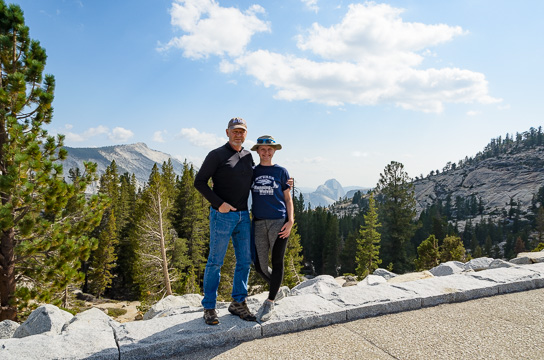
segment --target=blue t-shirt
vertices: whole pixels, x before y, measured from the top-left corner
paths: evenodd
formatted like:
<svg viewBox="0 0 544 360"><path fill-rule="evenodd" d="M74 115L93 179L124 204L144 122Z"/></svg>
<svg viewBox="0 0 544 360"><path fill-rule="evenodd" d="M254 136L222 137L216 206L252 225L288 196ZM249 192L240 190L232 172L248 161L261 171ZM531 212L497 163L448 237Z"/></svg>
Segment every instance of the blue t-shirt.
<svg viewBox="0 0 544 360"><path fill-rule="evenodd" d="M252 201L252 212L254 217L260 219L281 219L286 217L287 211L283 191L289 188L287 182L289 175L286 169L278 165L268 166L257 165L254 169L253 174L253 179L251 187Z"/></svg>

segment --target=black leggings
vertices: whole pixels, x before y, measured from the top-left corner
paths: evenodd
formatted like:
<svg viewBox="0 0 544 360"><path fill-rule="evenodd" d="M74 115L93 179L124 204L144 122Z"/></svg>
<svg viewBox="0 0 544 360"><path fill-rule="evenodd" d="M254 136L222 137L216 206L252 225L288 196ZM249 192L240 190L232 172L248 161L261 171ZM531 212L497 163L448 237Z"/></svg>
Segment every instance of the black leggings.
<svg viewBox="0 0 544 360"><path fill-rule="evenodd" d="M281 238L278 236L275 241L271 255L271 261L272 269L271 273L264 273L261 268L258 253L255 257L255 269L269 285L269 295L268 299L272 301L274 300L283 280L284 272L284 257L288 241L288 238Z"/></svg>

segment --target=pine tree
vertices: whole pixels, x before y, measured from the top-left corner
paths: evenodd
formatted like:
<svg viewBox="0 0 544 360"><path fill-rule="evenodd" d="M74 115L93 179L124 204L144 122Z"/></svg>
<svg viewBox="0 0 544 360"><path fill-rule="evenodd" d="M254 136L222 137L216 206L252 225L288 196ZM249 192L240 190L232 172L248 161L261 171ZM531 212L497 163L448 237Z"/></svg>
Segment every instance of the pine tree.
<svg viewBox="0 0 544 360"><path fill-rule="evenodd" d="M378 231L378 229L381 225L378 220L378 216L374 198L373 195L370 195L369 202L369 208L366 214L364 215L365 225L361 226L357 240L357 249L356 262L357 264L356 273L361 280L378 268L382 261L379 259L379 255L381 235Z"/></svg>
<svg viewBox="0 0 544 360"><path fill-rule="evenodd" d="M99 297L103 295L106 289L112 282L113 275L111 271L116 265L117 258L115 251L118 241L118 226L116 217L119 207L119 180L116 163L114 161L106 168L105 172L100 178L100 182L99 193L108 197L110 201L109 205L102 218L101 224L93 231L93 235L98 238L98 244L96 250L92 251L86 274L87 280L83 291L89 291L87 287L90 282L90 291Z"/></svg>
<svg viewBox="0 0 544 360"><path fill-rule="evenodd" d="M440 258L441 262L454 261L459 261L464 262L467 260L466 253L465 249L460 237L456 236L447 236L443 241L440 250Z"/></svg>
<svg viewBox="0 0 544 360"><path fill-rule="evenodd" d="M190 266L190 267L183 281L180 290L179 288L179 293L186 294L200 294L199 280L194 270L194 266Z"/></svg>
<svg viewBox="0 0 544 360"><path fill-rule="evenodd" d="M209 205L205 199L194 187L194 178L196 173L192 165L190 165L185 161L183 167L181 179L176 183L177 191L177 196L173 213L173 218L172 222L177 232L179 237L185 239L187 245L188 259L187 267L189 263L195 273L199 286L202 282L206 263L207 241L209 238ZM184 272L187 269L179 269Z"/></svg>
<svg viewBox="0 0 544 360"><path fill-rule="evenodd" d="M248 282L248 295L253 295L258 294L264 292L268 289L268 284L266 280L259 274L256 272L254 264L252 263L250 267L250 270Z"/></svg>
<svg viewBox="0 0 544 360"><path fill-rule="evenodd" d="M324 274L324 259L325 234L327 227L327 212L322 207L318 207L312 210L310 208L307 212L307 218L305 222L306 228L306 238L302 245L305 253L304 256L311 264L313 273L318 274Z"/></svg>
<svg viewBox="0 0 544 360"><path fill-rule="evenodd" d="M283 285L288 286L290 289L302 282L301 270L303 266L302 264L303 258L302 253L303 249L300 243L300 236L298 233L298 227L296 223L292 227L287 246L286 251L284 258L284 274Z"/></svg>
<svg viewBox="0 0 544 360"><path fill-rule="evenodd" d="M107 287L112 283L113 275L111 271L115 266L117 258L115 254L115 246L118 241L117 236L115 212L114 209L109 209L103 218L106 223L103 228L98 237L98 247L93 253L90 269L89 277L90 281L90 290L99 298L103 295Z"/></svg>
<svg viewBox="0 0 544 360"><path fill-rule="evenodd" d="M440 261L440 255L438 241L434 235L431 235L426 239L417 247L418 257L415 261L416 268L418 271L427 270L439 265Z"/></svg>
<svg viewBox="0 0 544 360"><path fill-rule="evenodd" d="M514 248L513 250L516 255L520 253L520 252L524 252L526 249L525 244L521 236L518 236L515 243Z"/></svg>
<svg viewBox="0 0 544 360"><path fill-rule="evenodd" d="M357 264L356 264L357 240L357 236L359 232L351 231L347 234L340 255L341 272L344 276L347 275L351 275L355 274Z"/></svg>
<svg viewBox="0 0 544 360"><path fill-rule="evenodd" d="M138 253L140 258L138 274L143 299L155 299L164 294L173 295L171 283L177 279L176 273L170 264L177 235L170 222L170 212L172 211L174 194L172 190L174 186L172 183L167 164L163 164L163 178L156 163L152 169L148 182L142 193L142 197L139 206L139 220L137 224L140 232L140 239Z"/></svg>
<svg viewBox="0 0 544 360"><path fill-rule="evenodd" d="M538 210L537 215L535 221L536 222L537 240L540 243L544 242L544 204L538 208Z"/></svg>
<svg viewBox="0 0 544 360"><path fill-rule="evenodd" d="M18 310L26 306L30 300L60 304L68 285L81 279L79 271L81 261L87 259L95 241L85 235L101 220L103 203L97 195L86 200L84 193L86 186L96 179L95 173L96 165L86 163L84 173L76 185L64 182L61 161L65 159L67 153L63 146L64 136L60 135L56 138L49 136L43 126L51 122L53 113L52 103L54 96L55 80L52 75L43 75L47 55L40 44L29 37L29 29L25 24L23 13L19 6L13 4L8 6L0 0L0 230L0 321L5 319L16 320Z"/></svg>
<svg viewBox="0 0 544 360"><path fill-rule="evenodd" d="M174 243L172 248L169 252L170 264L179 276L174 283L173 287L177 293L186 294L182 290L189 277L195 276L196 286L198 287L199 284L194 271L194 267L192 266L188 256L188 248L186 239L178 237L174 239ZM194 274L188 274L191 270Z"/></svg>
<svg viewBox="0 0 544 360"><path fill-rule="evenodd" d="M220 281L218 289L218 301L227 301L231 299L235 267L236 263L235 253L232 241L230 241L228 245L226 254L224 258L223 264L221 268L220 277Z"/></svg>
<svg viewBox="0 0 544 360"><path fill-rule="evenodd" d="M482 246L477 245L472 254L474 258L478 258L483 256L483 251L481 247Z"/></svg>
<svg viewBox="0 0 544 360"><path fill-rule="evenodd" d="M492 246L493 246L491 237L488 235L485 240L484 251L487 257L488 256L492 256Z"/></svg>
<svg viewBox="0 0 544 360"><path fill-rule="evenodd" d="M415 232L415 227L413 220L416 214L416 203L414 193L414 186L407 174L404 170L404 166L400 163L393 161L384 169L384 173L380 174L380 179L376 188L378 194L376 199L379 200L379 216L382 227L382 249L381 256L383 261L388 264L392 262L394 271L398 273L403 273L411 269L411 265L408 259L409 254L412 250L410 247L410 240Z"/></svg>
<svg viewBox="0 0 544 360"><path fill-rule="evenodd" d="M117 256L116 266L112 271L114 277L111 286L111 294L113 298L120 299L133 299L137 297L140 292L135 277L137 271L136 264L137 260L138 236L136 223L137 203L136 179L134 174L125 173L119 177L119 188L118 211L116 215L117 232L118 240L115 250L116 258Z"/></svg>
<svg viewBox="0 0 544 360"><path fill-rule="evenodd" d="M339 244L339 235L338 220L336 216L327 212L325 223L325 230L323 240L323 246L321 250L323 262L323 273L333 276L338 276L339 265L338 262L340 245Z"/></svg>

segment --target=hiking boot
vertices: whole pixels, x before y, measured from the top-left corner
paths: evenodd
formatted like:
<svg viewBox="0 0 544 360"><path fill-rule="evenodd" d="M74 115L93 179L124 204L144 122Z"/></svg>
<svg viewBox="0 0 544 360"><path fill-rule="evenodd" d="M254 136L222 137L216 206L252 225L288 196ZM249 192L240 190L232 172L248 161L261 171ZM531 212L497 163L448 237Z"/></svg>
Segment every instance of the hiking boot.
<svg viewBox="0 0 544 360"><path fill-rule="evenodd" d="M270 320L270 319L275 312L274 306L274 302L267 300L265 300L261 308L260 315L260 321L263 322Z"/></svg>
<svg viewBox="0 0 544 360"><path fill-rule="evenodd" d="M288 296L290 291L290 289L286 286L282 286L279 290L275 297L274 301L278 301Z"/></svg>
<svg viewBox="0 0 544 360"><path fill-rule="evenodd" d="M246 301L240 303L235 301L234 301L229 305L228 310L231 314L239 316L242 320L249 321L256 321L256 317L252 314L247 306L247 305Z"/></svg>
<svg viewBox="0 0 544 360"><path fill-rule="evenodd" d="M204 312L204 319L206 324L211 325L215 325L219 324L219 320L215 309L205 309Z"/></svg>

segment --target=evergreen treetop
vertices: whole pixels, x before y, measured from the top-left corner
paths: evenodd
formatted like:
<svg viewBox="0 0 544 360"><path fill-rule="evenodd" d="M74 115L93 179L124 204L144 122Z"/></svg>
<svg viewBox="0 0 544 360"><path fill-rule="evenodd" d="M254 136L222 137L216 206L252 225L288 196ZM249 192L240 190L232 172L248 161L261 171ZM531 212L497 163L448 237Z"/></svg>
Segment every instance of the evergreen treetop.
<svg viewBox="0 0 544 360"><path fill-rule="evenodd" d="M66 156L66 151L62 148L64 136L58 135L56 139L48 134L43 125L51 123L53 112L52 103L54 96L55 80L52 75L43 75L47 56L39 42L30 38L21 8L16 5L7 5L0 0L0 231L0 321L5 319L16 320L18 311L28 305L30 301L59 303L66 286L82 278L78 271L81 261L87 259L95 241L86 235L100 221L104 203L99 195L86 199L84 189L95 179L96 164L86 163L84 171L76 183L68 184L62 179L63 169L61 162Z"/></svg>

